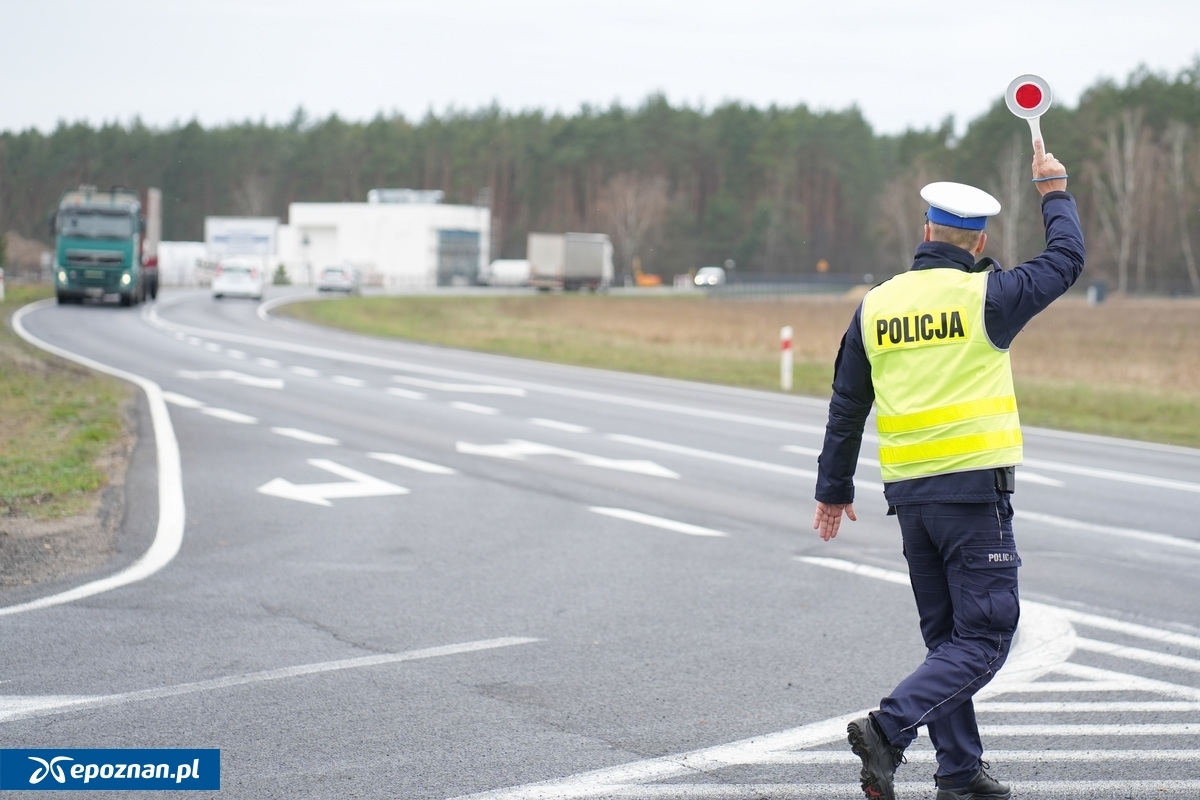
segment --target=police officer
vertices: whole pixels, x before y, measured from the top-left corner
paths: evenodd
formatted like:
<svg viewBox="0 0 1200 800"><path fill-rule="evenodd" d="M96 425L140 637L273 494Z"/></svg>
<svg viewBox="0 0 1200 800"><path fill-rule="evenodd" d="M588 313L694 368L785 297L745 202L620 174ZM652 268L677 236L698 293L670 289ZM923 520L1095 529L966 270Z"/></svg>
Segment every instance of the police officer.
<svg viewBox="0 0 1200 800"><path fill-rule="evenodd" d="M853 480L866 418L874 402L885 498L899 524L927 653L924 662L880 702L879 709L847 726L850 745L862 761L861 783L867 798L893 800L894 773L922 724L937 753L936 800L1009 800L1010 788L987 774L972 699L1005 662L1019 617L1017 569L1020 563L1012 532L1014 469L1022 460L1022 441L1007 349L1019 330L1076 282L1084 266L1085 248L1075 200L1066 192L1067 172L1040 141L1034 142L1033 181L1041 195L1047 247L1039 256L1007 272L990 259L974 260L985 249L985 221L1000 211L1000 204L984 191L957 183L932 183L920 193L929 204L923 239L910 270L871 289L856 312L839 349L816 491L814 527L826 542L837 535L843 514L855 521Z"/></svg>

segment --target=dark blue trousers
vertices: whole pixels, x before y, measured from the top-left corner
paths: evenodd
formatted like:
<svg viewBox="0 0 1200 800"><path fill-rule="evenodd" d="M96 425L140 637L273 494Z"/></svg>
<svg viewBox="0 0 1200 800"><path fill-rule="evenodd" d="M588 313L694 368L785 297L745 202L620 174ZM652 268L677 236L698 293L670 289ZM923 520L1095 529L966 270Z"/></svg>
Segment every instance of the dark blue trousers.
<svg viewBox="0 0 1200 800"><path fill-rule="evenodd" d="M892 745L906 747L914 740L919 726L925 725L937 755L939 785L950 788L967 785L978 771L983 751L971 697L990 681L1006 660L1019 617L1018 574L1019 561L1012 530L1012 507L1007 493L996 503L961 503L900 506L896 507L923 637L928 650L925 661L884 699L874 717Z"/></svg>

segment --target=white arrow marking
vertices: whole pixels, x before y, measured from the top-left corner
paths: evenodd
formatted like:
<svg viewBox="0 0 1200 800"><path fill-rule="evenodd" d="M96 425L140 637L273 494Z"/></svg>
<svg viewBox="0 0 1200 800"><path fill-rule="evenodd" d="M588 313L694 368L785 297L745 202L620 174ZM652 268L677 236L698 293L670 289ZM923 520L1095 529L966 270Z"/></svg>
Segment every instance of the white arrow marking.
<svg viewBox="0 0 1200 800"><path fill-rule="evenodd" d="M243 385L259 388L280 389L284 387L283 379L273 378L260 378L231 370L201 371L178 370L176 374L182 378L197 380L227 380Z"/></svg>
<svg viewBox="0 0 1200 800"><path fill-rule="evenodd" d="M678 479L680 475L652 461L644 460L612 459L517 439L511 439L506 444L486 445L477 445L458 441L456 448L458 452L522 461L529 456L552 455L564 457L573 460L582 465L668 478Z"/></svg>
<svg viewBox="0 0 1200 800"><path fill-rule="evenodd" d="M525 389L517 387L479 384L448 383L404 376L393 376L393 381L423 388L442 391L466 393L505 395L524 397L527 393Z"/></svg>
<svg viewBox="0 0 1200 800"><path fill-rule="evenodd" d="M348 482L298 485L279 477L258 488L258 492L272 496L324 506L331 506L330 499L340 499L409 494L408 489L381 480L325 459L308 459L308 464L346 478Z"/></svg>

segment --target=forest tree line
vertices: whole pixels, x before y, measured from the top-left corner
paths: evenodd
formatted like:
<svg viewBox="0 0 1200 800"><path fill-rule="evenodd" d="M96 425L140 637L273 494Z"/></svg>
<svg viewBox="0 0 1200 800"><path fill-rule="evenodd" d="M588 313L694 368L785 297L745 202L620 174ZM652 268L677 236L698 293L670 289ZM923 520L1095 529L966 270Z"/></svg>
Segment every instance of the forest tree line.
<svg viewBox="0 0 1200 800"><path fill-rule="evenodd" d="M728 103L709 110L674 106L655 95L636 108L586 106L573 115L491 109L428 115L416 123L397 115L360 122L309 119L300 109L287 124L246 123L205 129L195 121L163 130L132 123L60 124L53 132L0 132L0 230L47 241L46 221L63 190L85 184L162 188L164 239L201 240L205 215L286 216L290 202L362 202L371 188L443 189L447 202L491 204L493 257L523 258L528 231L602 231L612 235L620 270L627 274L636 258L643 271L668 276L733 259L739 273L799 274L816 272L822 260L834 274L884 276L907 269L924 220L919 188L934 179L973 183L995 194L1005 209L989 226L988 253L1008 267L1036 253L1044 242L1036 192L1030 181L1031 144L1027 126L1008 112L1001 97L958 138L951 118L936 129L877 136L857 109L826 112ZM1049 149L1067 164L1087 234L1089 280L1105 280L1118 291L1200 294L1200 60L1173 77L1139 70L1122 83L1098 81L1073 108L1053 107L1041 121Z"/></svg>

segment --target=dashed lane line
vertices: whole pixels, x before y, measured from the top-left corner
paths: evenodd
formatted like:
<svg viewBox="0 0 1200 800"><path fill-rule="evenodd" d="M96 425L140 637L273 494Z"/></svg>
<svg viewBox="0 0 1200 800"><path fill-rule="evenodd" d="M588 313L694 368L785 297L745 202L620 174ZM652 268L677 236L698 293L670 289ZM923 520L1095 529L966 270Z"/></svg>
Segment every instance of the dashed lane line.
<svg viewBox="0 0 1200 800"><path fill-rule="evenodd" d="M455 401L448 404L453 408L460 410L483 415L496 415L500 413L498 409L491 407L459 401Z"/></svg>
<svg viewBox="0 0 1200 800"><path fill-rule="evenodd" d="M432 474L453 475L458 474L457 470L449 467L393 453L372 452L368 453L369 457L382 462L418 471Z"/></svg>
<svg viewBox="0 0 1200 800"><path fill-rule="evenodd" d="M323 445L339 445L340 441L335 438L294 428L282 427L272 427L271 431L276 434L308 443Z"/></svg>
<svg viewBox="0 0 1200 800"><path fill-rule="evenodd" d="M206 406L200 409L201 413L223 420L239 424L253 425L258 423L258 419L252 416L226 409Z"/></svg>
<svg viewBox="0 0 1200 800"><path fill-rule="evenodd" d="M644 525L664 529L695 536L710 537L727 537L728 534L717 530L625 509L593 506L588 509L595 513Z"/></svg>

